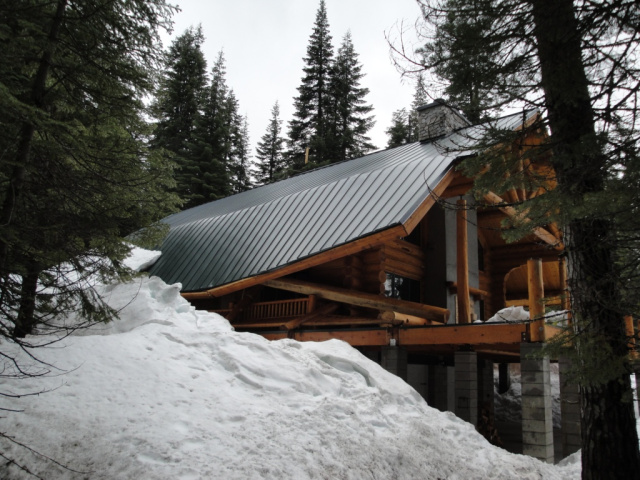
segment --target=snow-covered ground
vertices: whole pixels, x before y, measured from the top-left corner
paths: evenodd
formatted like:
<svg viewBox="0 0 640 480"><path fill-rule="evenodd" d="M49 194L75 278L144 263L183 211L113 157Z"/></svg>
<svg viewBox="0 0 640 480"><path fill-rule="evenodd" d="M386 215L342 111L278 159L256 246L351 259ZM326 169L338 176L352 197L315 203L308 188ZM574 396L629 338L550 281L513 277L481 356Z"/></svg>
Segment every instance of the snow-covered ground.
<svg viewBox="0 0 640 480"><path fill-rule="evenodd" d="M82 474L69 471L4 439L0 441L0 451L46 479L456 479L576 479L580 477L579 457L564 466L553 466L522 455L514 455L489 444L470 424L429 407L415 390L343 342L301 343L291 340L272 342L253 334L234 332L226 320L217 315L194 310L179 294L180 285L167 285L158 278L141 278L128 284L100 287L103 297L120 311L121 319L31 352L44 363L35 363L26 353L19 356L24 368L50 371L45 377L2 381L0 392L21 395L42 391L39 396L1 397L0 407L21 411L2 413L0 431ZM1 478L33 478L4 461L0 471ZM8 352L13 346L3 340L0 351Z"/></svg>

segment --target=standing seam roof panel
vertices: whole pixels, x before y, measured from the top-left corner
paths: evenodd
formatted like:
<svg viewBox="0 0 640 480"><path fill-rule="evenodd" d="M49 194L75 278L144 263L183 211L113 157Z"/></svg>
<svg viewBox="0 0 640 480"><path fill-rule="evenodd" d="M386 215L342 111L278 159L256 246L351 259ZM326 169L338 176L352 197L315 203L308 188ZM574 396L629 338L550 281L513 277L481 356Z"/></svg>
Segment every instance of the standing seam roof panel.
<svg viewBox="0 0 640 480"><path fill-rule="evenodd" d="M472 135L481 137L482 127L471 127L435 143L415 143L370 154L364 157L325 167L172 215L164 220L170 225L170 231L161 248L163 255L149 271L169 282L182 281L185 291L203 290L266 272L393 226L405 223L441 180L458 155L471 153ZM496 122L497 127L515 128L523 122L520 113ZM531 119L535 112L530 112L526 118Z"/></svg>

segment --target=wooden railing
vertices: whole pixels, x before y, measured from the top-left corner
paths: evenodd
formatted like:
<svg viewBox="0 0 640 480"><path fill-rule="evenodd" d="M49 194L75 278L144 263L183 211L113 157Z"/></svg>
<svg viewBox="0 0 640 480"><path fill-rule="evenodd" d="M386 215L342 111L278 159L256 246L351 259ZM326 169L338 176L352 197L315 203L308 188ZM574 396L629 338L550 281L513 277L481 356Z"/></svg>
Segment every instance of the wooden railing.
<svg viewBox="0 0 640 480"><path fill-rule="evenodd" d="M309 298L294 299L257 303L252 305L245 313L242 317L246 320L277 318L292 317L305 315L308 310Z"/></svg>
<svg viewBox="0 0 640 480"><path fill-rule="evenodd" d="M237 319L245 321L268 319L288 318L302 316L306 315L309 311L309 297L304 298L255 303L251 305L241 313ZM210 310L226 317L232 310L232 308L226 309Z"/></svg>

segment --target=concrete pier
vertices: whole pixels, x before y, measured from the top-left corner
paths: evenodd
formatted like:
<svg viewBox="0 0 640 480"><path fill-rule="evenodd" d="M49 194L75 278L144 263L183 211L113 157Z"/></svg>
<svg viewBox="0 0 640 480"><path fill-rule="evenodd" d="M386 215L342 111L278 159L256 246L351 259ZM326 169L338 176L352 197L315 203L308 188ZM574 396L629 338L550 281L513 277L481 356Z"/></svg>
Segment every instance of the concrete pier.
<svg viewBox="0 0 640 480"><path fill-rule="evenodd" d="M550 363L548 357L538 357L532 358L531 356L539 353L544 345L536 343L521 343L522 414L523 454L535 457L543 461L554 463L554 453L551 386L550 377Z"/></svg>
<svg viewBox="0 0 640 480"><path fill-rule="evenodd" d="M476 352L455 352L455 414L462 419L471 423L477 426L478 414L478 385L477 356Z"/></svg>

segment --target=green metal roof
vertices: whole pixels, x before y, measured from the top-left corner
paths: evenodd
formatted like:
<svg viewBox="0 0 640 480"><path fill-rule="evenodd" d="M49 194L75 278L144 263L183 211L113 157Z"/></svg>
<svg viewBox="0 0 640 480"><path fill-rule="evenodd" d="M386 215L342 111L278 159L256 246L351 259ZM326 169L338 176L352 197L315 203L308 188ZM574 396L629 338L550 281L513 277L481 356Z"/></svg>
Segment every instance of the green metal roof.
<svg viewBox="0 0 640 480"><path fill-rule="evenodd" d="M366 236L404 223L437 185L458 157L465 154L464 147L472 142L472 127L431 143L414 143L373 153L362 157L310 171L293 177L174 214L164 220L171 228L160 248L163 254L149 272L169 283L182 282L184 292L202 291L273 270ZM505 118L513 129L521 123L522 117L511 116Z"/></svg>

